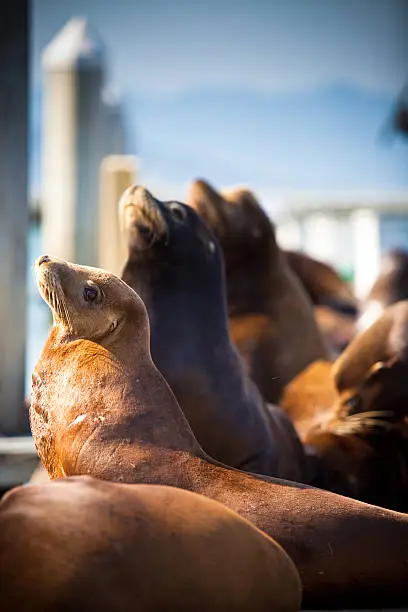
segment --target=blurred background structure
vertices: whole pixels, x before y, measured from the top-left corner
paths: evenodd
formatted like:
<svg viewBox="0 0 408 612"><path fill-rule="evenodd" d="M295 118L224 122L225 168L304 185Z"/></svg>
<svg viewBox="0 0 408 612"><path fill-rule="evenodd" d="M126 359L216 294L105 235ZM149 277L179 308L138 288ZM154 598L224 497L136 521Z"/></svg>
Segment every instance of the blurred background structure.
<svg viewBox="0 0 408 612"><path fill-rule="evenodd" d="M102 266L120 274L124 253L120 239L116 211L119 194L129 183L140 181L160 197L184 199L190 181L201 176L219 187L240 183L251 187L276 223L282 247L299 248L334 265L355 287L357 295L364 295L377 273L381 252L392 247L408 248L408 59L408 3L404 0L225 0L203 6L186 0L138 2L99 0L32 0L29 20L25 0L14 0L7 19L1 19L2 63L0 165L2 325L14 333L4 336L0 356L0 433L25 433L21 415L25 351L25 394L29 393L31 373L49 329L49 312L36 291L30 265L44 251L79 263ZM26 197L26 115L28 86L30 94L28 113L29 210ZM31 40L31 53L28 74L27 41ZM22 324L27 303L27 332Z"/></svg>
<svg viewBox="0 0 408 612"><path fill-rule="evenodd" d="M105 51L103 43L85 19L75 18L70 20L48 45L43 54L44 85L43 96L43 156L41 192L43 219L43 248L58 257L93 266L98 265L98 215L99 173L101 162L106 155L124 153L125 143L120 103L106 87Z"/></svg>
<svg viewBox="0 0 408 612"><path fill-rule="evenodd" d="M0 116L1 126L0 149L0 284L1 288L0 309L0 318L2 329L0 345L0 433L7 434L27 431L27 421L24 417L24 369L26 329L25 325L26 311L26 238L28 229L27 178L27 137L28 133L27 116L28 90L28 14L26 2L18 0L13 5L3 8L4 19L0 19L1 54L0 59L1 80L0 95Z"/></svg>

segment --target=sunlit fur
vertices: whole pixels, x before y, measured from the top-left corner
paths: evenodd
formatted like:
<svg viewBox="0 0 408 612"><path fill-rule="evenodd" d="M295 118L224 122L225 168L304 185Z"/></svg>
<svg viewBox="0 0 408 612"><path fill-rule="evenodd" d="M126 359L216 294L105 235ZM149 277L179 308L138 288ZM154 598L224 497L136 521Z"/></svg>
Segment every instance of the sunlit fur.
<svg viewBox="0 0 408 612"><path fill-rule="evenodd" d="M277 543L226 507L205 497L172 487L117 484L86 477L73 477L46 485L19 487L8 493L0 503L0 608L2 612L53 612L59 610L66 612L135 610L145 612L164 610L206 612L245 612L254 608L260 612L298 612L301 601L301 582L293 562Z"/></svg>

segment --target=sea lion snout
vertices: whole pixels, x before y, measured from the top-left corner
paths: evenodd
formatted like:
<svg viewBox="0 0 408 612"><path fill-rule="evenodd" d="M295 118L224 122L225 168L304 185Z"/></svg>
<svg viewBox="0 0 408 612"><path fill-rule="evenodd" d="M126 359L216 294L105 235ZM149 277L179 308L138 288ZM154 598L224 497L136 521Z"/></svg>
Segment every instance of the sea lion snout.
<svg viewBox="0 0 408 612"><path fill-rule="evenodd" d="M143 331L147 316L143 302L129 286L119 278L105 270L79 265L48 256L45 261L44 256L35 262L35 268L38 291L50 308L53 316L54 324L58 326L59 333L65 338L85 338L105 344L113 342L120 332L127 319L131 320Z"/></svg>
<svg viewBox="0 0 408 612"><path fill-rule="evenodd" d="M154 198L152 194L144 187L135 185L127 189L122 196L119 203L119 213L121 220L122 226L128 242L129 248L134 248L138 250L142 250L150 248L155 243L167 235L167 226L160 207L160 202Z"/></svg>
<svg viewBox="0 0 408 612"><path fill-rule="evenodd" d="M38 257L34 264L34 269L36 274L37 284L39 288L50 287L59 281L59 272L61 266L66 266L66 263L48 255L43 255Z"/></svg>
<svg viewBox="0 0 408 612"><path fill-rule="evenodd" d="M40 256L37 261L37 265L40 266L44 263L46 263L50 262L50 257L47 255L42 255L44 256Z"/></svg>
<svg viewBox="0 0 408 612"><path fill-rule="evenodd" d="M66 263L58 259L47 254L45 254L40 256L35 260L34 264L34 268L38 273L38 271L42 266L43 268L48 267L43 264L53 264L58 263L62 264Z"/></svg>

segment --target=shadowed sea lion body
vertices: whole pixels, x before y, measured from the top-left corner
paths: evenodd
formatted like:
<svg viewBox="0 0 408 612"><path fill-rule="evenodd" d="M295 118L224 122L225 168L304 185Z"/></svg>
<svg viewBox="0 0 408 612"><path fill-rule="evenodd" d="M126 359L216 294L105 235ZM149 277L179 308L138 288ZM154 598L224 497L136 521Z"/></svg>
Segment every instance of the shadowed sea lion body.
<svg viewBox="0 0 408 612"><path fill-rule="evenodd" d="M134 186L128 189L122 196L119 209L129 248L129 256L122 275L123 280L133 288L142 299L148 311L151 333L151 351L154 362L172 389L199 442L210 456L239 469L302 481L306 479L303 449L290 420L279 407L265 405L256 387L245 373L237 353L231 343L228 329L222 256L217 239L192 209L178 202L161 202L143 188Z"/></svg>
<svg viewBox="0 0 408 612"><path fill-rule="evenodd" d="M342 280L335 270L329 265L313 258L301 252L284 250L286 259L293 272L297 275L313 304L316 320L321 334L325 341L328 350L333 357L337 357L354 336L356 319L358 313L357 302L348 284Z"/></svg>
<svg viewBox="0 0 408 612"><path fill-rule="evenodd" d="M288 382L311 363L327 355L315 321L312 305L300 282L288 265L284 254L277 244L273 225L251 192L243 189L219 193L202 180L194 182L190 190L188 202L203 218L215 233L220 242L225 260L228 313L231 336L241 354L247 362L248 371L268 402L279 403L282 392Z"/></svg>

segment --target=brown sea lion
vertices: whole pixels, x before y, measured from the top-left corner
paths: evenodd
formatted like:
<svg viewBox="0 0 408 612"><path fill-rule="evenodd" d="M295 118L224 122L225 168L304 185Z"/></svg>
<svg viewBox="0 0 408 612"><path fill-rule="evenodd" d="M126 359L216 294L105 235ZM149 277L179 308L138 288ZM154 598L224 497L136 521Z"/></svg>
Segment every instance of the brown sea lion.
<svg viewBox="0 0 408 612"><path fill-rule="evenodd" d="M300 438L305 443L308 439L309 432L324 423L330 416L330 412L338 397L336 386L332 374L332 362L325 360L319 360L312 363L287 384L281 398L281 404L293 422Z"/></svg>
<svg viewBox="0 0 408 612"><path fill-rule="evenodd" d="M386 307L399 301L408 299L408 253L401 249L395 249L385 253L382 259L380 271L378 276L362 305L362 311L358 321L358 329L361 331L370 326L383 312Z"/></svg>
<svg viewBox="0 0 408 612"><path fill-rule="evenodd" d="M201 495L166 486L116 484L82 476L55 481L51 484L17 488L8 493L0 503L0 609L4 612L87 612L93 610L104 612L135 610L139 612L180 611L265 611L296 612L301 608L301 580L291 559L277 543L225 506Z"/></svg>
<svg viewBox="0 0 408 612"><path fill-rule="evenodd" d="M301 284L286 262L286 258L276 242L274 226L251 192L243 190L220 194L205 182L200 180L194 182L190 190L188 202L205 220L219 239L225 260L228 313L231 336L241 354L247 362L248 370L267 401L279 403L282 392L287 383L312 362L326 357L326 351L315 320L312 305Z"/></svg>
<svg viewBox="0 0 408 612"><path fill-rule="evenodd" d="M208 457L199 445L170 388L152 362L149 349L149 326L147 313L142 301L132 289L114 275L98 270L56 261L44 256L36 262L37 280L42 295L53 311L54 324L34 373L30 419L36 448L51 477L87 474L106 480L175 486L205 495L223 503L275 539L288 553L298 569L304 588L303 606L307 608L382 607L403 606L408 604L408 516L373 506L320 490L282 480L252 475L225 467Z"/></svg>
<svg viewBox="0 0 408 612"><path fill-rule="evenodd" d="M321 334L331 355L336 358L355 335L355 326L358 309L357 301L348 285L330 265L315 259L302 252L284 250L286 259L293 272L297 275L313 304L316 319Z"/></svg>
<svg viewBox="0 0 408 612"><path fill-rule="evenodd" d="M172 389L198 441L208 454L226 464L246 471L266 474L298 481L305 481L305 459L302 447L290 420L282 410L275 406L266 406L257 388L245 373L240 359L230 340L226 308L222 254L217 240L194 210L178 202L163 202L153 197L144 187L134 186L126 190L121 199L119 207L120 216L129 249L129 256L122 275L123 280L134 289L142 299L148 311L151 334L151 351L154 362Z"/></svg>
<svg viewBox="0 0 408 612"><path fill-rule="evenodd" d="M369 328L355 338L331 368L330 376L326 375L328 364L320 364L322 371L318 372L318 365L314 364L288 385L286 399L288 411L298 422L298 430L305 444L313 448L313 452L329 469L328 482L318 484L368 502L402 511L408 511L408 377L408 301L401 301L385 310L382 316ZM296 392L302 400L296 401ZM291 413L293 405L297 410Z"/></svg>

